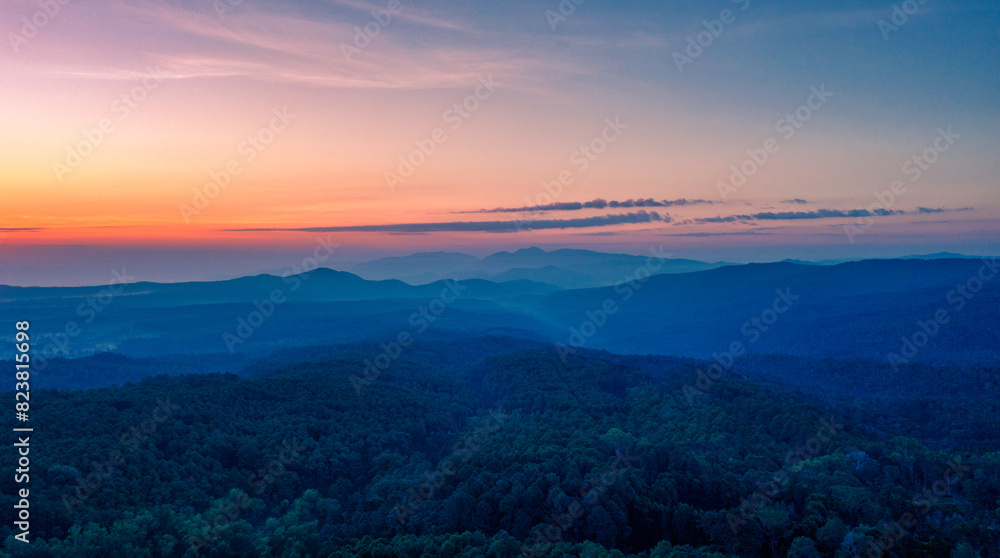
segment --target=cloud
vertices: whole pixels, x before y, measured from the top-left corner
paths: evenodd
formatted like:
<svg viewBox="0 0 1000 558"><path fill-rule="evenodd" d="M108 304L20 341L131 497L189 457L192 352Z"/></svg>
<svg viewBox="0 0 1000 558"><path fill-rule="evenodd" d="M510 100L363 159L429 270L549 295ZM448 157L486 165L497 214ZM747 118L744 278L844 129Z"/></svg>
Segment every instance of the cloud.
<svg viewBox="0 0 1000 558"><path fill-rule="evenodd" d="M791 204L806 204L810 203L806 200L799 198L795 198L793 199L787 199L782 201L782 203Z"/></svg>
<svg viewBox="0 0 1000 558"><path fill-rule="evenodd" d="M73 6L77 17L66 20L65 40L53 43L34 64L17 69L27 75L90 80L130 80L143 77L146 65L161 67L167 79L242 79L334 89L425 89L474 87L480 77L493 74L506 89L541 87L555 74L576 75L584 70L566 60L525 53L498 40L484 43L482 33L461 17L462 10L431 10L409 4L390 19L376 36L368 38L372 46L354 53L356 30L374 22L373 10L384 10L386 3L340 0L317 6L307 2L290 2L279 7L245 1L218 15L210 0L187 4L157 0L110 0ZM7 6L0 2L0 19L18 19ZM431 44L421 39L430 31L439 41Z"/></svg>
<svg viewBox="0 0 1000 558"><path fill-rule="evenodd" d="M873 211L865 209L845 210L837 210L823 209L806 212L766 212L753 214L753 218L760 220L789 220L806 219L841 218L846 217L851 218L862 217L883 216L900 215L906 213L901 210L889 210L880 208Z"/></svg>
<svg viewBox="0 0 1000 558"><path fill-rule="evenodd" d="M681 233L666 233L661 236L684 237L705 237L728 236L760 236L773 235L774 233L755 230L750 231L730 232L703 232Z"/></svg>
<svg viewBox="0 0 1000 558"><path fill-rule="evenodd" d="M434 28L456 31L472 31L454 22L430 16L429 14L423 14L413 13L413 6L408 6L409 9L402 9L394 13L393 17L407 20L411 22ZM384 6L351 0L337 0L333 3L343 6L349 7L361 12L363 17L370 17L371 12L380 10L384 10Z"/></svg>
<svg viewBox="0 0 1000 558"><path fill-rule="evenodd" d="M651 198L643 199L630 199L623 201L609 201L598 198L587 202L558 202L543 205L487 209L482 209L474 211L463 211L454 213L510 213L548 211L573 211L587 209L658 207L666 207L716 203L716 202L700 199L655 200Z"/></svg>
<svg viewBox="0 0 1000 558"><path fill-rule="evenodd" d="M971 211L975 209L971 207L964 207L956 209L936 208L918 207L918 213L923 214L930 214L951 212L960 211Z"/></svg>
<svg viewBox="0 0 1000 558"><path fill-rule="evenodd" d="M742 222L756 220L789 220L868 217L898 215L906 214L901 210L889 210L880 208L872 211L866 209L842 210L823 209L805 212L762 212L758 213L693 219L697 224Z"/></svg>
<svg viewBox="0 0 1000 558"><path fill-rule="evenodd" d="M639 211L634 213L616 214L576 219L554 220L496 221L419 223L380 225L364 225L277 229L272 228L228 229L235 232L285 231L312 232L376 232L397 233L458 232L491 232L504 233L534 230L602 227L615 225L658 222L670 222L671 218L667 215L662 216L656 212Z"/></svg>
<svg viewBox="0 0 1000 558"><path fill-rule="evenodd" d="M641 199L635 200L630 199L623 202L618 202L614 201L608 202L609 206L613 208L618 207L665 207L690 205L699 204L712 204L716 202L701 199L691 200L684 199L672 200L664 200L657 202L650 198L644 200Z"/></svg>

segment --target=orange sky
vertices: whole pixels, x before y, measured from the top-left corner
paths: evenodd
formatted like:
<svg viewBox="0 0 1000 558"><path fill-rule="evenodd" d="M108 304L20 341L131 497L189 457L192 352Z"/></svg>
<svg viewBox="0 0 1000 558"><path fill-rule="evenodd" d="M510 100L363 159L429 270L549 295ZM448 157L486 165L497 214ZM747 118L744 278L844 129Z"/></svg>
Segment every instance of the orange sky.
<svg viewBox="0 0 1000 558"><path fill-rule="evenodd" d="M734 234L767 229L769 234L743 238L759 246L810 243L851 249L841 229L855 219L696 221L701 218L776 212L867 209L894 180L907 180L908 190L889 208L904 214L877 218L863 241L985 251L997 239L997 108L984 102L977 59L953 69L954 91L944 98L932 91L912 96L905 87L914 38L867 41L879 14L859 12L848 26L839 15L803 5L802 22L819 13L815 41L838 41L874 53L860 65L855 52L816 60L799 75L789 75L788 64L760 57L760 50L785 43L784 57L796 56L773 13L761 8L682 73L670 58L696 28L700 12L607 13L595 6L554 32L530 5L512 4L508 15L441 6L405 6L365 48L346 59L343 50L381 4L345 1L291 3L282 10L249 1L225 14L149 1L74 2L63 7L29 38L22 23L39 9L36 3L18 0L0 6L8 44L0 55L0 119L6 131L0 138L0 258L5 246L298 246L308 232L233 232L226 229L270 229L527 219L526 215L459 213L488 208L603 199L708 200L711 204L658 209L665 222L509 233L439 232L417 235L338 232L346 244L396 252L430 247L546 244L640 246L663 236L682 249L735 244ZM723 199L717 186L769 138L778 138L779 150L737 191ZM961 138L912 182L903 165L953 126ZM781 136L781 119L809 102L816 86L834 91L788 139ZM435 147L403 182L391 187L385 177L421 144ZM943 18L912 31L914 37L946 33L960 22ZM626 213L612 211L548 212L530 218L567 219ZM579 151L602 136L614 138L582 169ZM555 199L545 197L543 186L565 172L572 180ZM957 53L925 54L925 66ZM624 129L608 135L608 119L620 121ZM229 183L213 196L212 176ZM877 81L888 71L897 85Z"/></svg>

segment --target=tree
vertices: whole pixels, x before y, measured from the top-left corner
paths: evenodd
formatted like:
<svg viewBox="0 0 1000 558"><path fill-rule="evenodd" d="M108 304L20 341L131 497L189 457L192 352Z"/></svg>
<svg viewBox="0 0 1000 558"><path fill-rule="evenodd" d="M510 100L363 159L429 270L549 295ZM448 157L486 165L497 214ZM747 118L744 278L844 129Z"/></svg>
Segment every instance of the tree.
<svg viewBox="0 0 1000 558"><path fill-rule="evenodd" d="M807 537L797 537L792 543L787 555L788 558L822 558L821 554L817 549L814 541Z"/></svg>
<svg viewBox="0 0 1000 558"><path fill-rule="evenodd" d="M781 541L786 535L791 522L790 516L787 510L783 507L768 507L757 512L757 517L761 525L762 533L770 549L773 556L777 555L778 550Z"/></svg>

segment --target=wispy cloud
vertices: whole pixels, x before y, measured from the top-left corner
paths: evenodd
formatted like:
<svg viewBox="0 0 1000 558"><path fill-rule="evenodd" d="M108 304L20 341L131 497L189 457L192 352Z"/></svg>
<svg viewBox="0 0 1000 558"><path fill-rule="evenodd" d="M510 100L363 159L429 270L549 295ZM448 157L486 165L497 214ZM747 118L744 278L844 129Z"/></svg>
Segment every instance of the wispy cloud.
<svg viewBox="0 0 1000 558"><path fill-rule="evenodd" d="M413 23L444 30L467 32L471 31L468 24L456 22L433 16L421 10L417 5L409 4L392 16ZM352 8L362 13L365 18L373 11L385 10L385 4L380 4L351 0L336 0L333 4Z"/></svg>
<svg viewBox="0 0 1000 558"><path fill-rule="evenodd" d="M453 20L461 10L442 10L440 18L416 5L406 4L371 41L371 47L348 60L343 51L344 44L353 47L357 31L373 20L372 10L384 10L386 5L350 0L332 2L320 8L293 4L279 9L246 1L219 17L208 0L195 7L145 0L108 0L104 3L73 5L79 16L69 21L74 27L66 32L83 50L65 47L21 71L70 79L115 80L140 78L145 64L161 66L170 79L219 79L242 77L264 82L296 84L323 88L420 89L465 87L491 72L508 89L539 87L555 73L575 74L581 71L565 61L526 54L497 41L489 44L443 38L440 33L465 34L471 30L465 21ZM421 27L435 27L437 42L415 41ZM106 51L96 59L81 52L87 49Z"/></svg>
<svg viewBox="0 0 1000 558"><path fill-rule="evenodd" d="M821 209L807 212L761 212L757 213L692 219L681 224L688 224L693 223L700 224L746 222L757 220L792 220L838 218L851 218L898 215L906 214L901 210L895 210L877 209L873 211L865 209L843 210Z"/></svg>
<svg viewBox="0 0 1000 558"><path fill-rule="evenodd" d="M939 208L918 207L918 213L923 214L930 214L951 212L972 211L975 209L971 207L964 207L955 209Z"/></svg>
<svg viewBox="0 0 1000 558"><path fill-rule="evenodd" d="M712 204L717 202L700 199L655 200L651 198L643 199L630 199L623 201L609 201L600 198L585 202L558 202L543 205L487 209L455 212L460 214L469 213L510 213L552 211L574 211L586 209L623 208L658 207L666 207L702 204Z"/></svg>
<svg viewBox="0 0 1000 558"><path fill-rule="evenodd" d="M734 236L767 236L772 235L775 233L755 230L750 231L728 232L702 232L680 233L665 233L660 236L683 237L696 237L694 238L707 237Z"/></svg>
<svg viewBox="0 0 1000 558"><path fill-rule="evenodd" d="M601 227L628 224L659 222L670 222L670 215L661 216L658 212L639 211L634 213L618 214L575 219L555 220L499 221L417 223L381 225L363 225L280 229L270 228L228 229L235 232L286 231L311 232L376 232L399 233L456 232L489 232L506 233L533 230Z"/></svg>

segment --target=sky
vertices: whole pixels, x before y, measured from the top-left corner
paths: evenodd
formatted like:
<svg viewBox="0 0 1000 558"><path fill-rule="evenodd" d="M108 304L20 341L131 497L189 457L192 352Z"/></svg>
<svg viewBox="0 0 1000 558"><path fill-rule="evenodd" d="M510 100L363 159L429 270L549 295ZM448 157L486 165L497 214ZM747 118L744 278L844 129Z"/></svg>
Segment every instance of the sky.
<svg viewBox="0 0 1000 558"><path fill-rule="evenodd" d="M639 253L661 245L678 257L715 261L823 260L951 252L997 254L1000 207L1000 4L984 1L829 2L736 0L657 2L578 0L491 3L336 0L46 0L5 0L0 12L0 283L20 285L103 284L122 268L138 279L168 281L213 279L291 267L319 247L335 242L328 266L429 250L461 251L478 255L531 246Z"/></svg>

